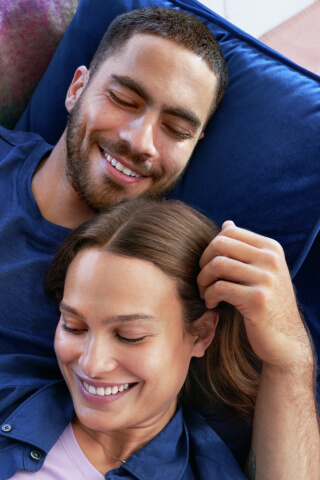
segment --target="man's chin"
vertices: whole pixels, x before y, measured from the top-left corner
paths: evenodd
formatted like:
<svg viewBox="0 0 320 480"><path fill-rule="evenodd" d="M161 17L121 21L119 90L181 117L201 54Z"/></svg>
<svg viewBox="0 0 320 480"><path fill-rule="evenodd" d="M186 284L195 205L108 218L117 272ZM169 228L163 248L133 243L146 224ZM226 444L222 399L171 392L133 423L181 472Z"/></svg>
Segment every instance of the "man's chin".
<svg viewBox="0 0 320 480"><path fill-rule="evenodd" d="M133 186L124 185L109 177L104 179L103 185L98 185L85 179L78 177L76 180L69 178L77 195L88 208L97 213L105 210L121 202L135 198L141 198L149 200L161 198L171 191L177 183L178 179L173 182L167 182L164 184L155 184L150 187L150 178L143 179L141 183L146 181L147 185L146 184L141 192Z"/></svg>

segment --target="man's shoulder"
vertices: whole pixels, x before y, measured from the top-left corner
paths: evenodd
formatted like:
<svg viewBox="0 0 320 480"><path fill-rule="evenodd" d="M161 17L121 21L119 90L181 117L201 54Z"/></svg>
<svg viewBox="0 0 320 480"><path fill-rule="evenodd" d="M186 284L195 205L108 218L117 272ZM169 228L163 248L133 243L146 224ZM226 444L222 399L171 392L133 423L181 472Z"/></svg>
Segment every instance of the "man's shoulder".
<svg viewBox="0 0 320 480"><path fill-rule="evenodd" d="M11 158L12 153L16 158L24 158L35 148L40 151L46 151L52 148L42 137L37 134L30 132L24 132L9 130L1 126L0 127L0 161L4 161L4 159L8 157Z"/></svg>
<svg viewBox="0 0 320 480"><path fill-rule="evenodd" d="M16 147L22 144L33 142L45 142L43 138L37 134L30 132L24 132L9 130L4 127L0 126L0 139L1 145L6 145L10 148Z"/></svg>
<svg viewBox="0 0 320 480"><path fill-rule="evenodd" d="M12 176L13 169L17 168L16 172L20 170L21 165L29 158L28 166L34 169L38 161L47 153L52 150L53 147L47 143L44 139L37 134L29 132L12 131L0 126L0 158L1 176L3 181L7 182L6 176Z"/></svg>

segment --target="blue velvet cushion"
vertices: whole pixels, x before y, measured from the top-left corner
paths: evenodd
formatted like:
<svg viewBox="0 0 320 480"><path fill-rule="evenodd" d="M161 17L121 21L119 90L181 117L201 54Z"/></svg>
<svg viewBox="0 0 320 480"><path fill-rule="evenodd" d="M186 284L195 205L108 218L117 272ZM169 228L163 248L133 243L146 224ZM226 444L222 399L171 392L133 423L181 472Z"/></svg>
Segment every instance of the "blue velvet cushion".
<svg viewBox="0 0 320 480"><path fill-rule="evenodd" d="M206 24L218 39L227 60L230 80L226 96L206 131L195 152L186 173L172 195L200 209L219 223L230 218L240 225L277 239L283 245L293 276L297 272L314 240L319 229L320 205L318 199L320 188L319 154L320 150L320 78L289 61L232 25L195 0L107 0L81 0L79 7L47 71L35 92L27 110L15 129L36 131L51 143L56 143L65 126L67 118L64 102L66 92L75 70L81 64L88 65L101 37L114 17L123 12L137 8L159 6L171 7L185 10L195 14Z"/></svg>

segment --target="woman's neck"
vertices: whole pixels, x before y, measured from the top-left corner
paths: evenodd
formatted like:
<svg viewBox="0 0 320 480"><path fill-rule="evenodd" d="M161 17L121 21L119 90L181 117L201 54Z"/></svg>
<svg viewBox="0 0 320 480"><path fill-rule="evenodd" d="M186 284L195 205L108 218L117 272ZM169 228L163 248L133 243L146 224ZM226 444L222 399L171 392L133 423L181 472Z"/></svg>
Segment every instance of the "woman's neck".
<svg viewBox="0 0 320 480"><path fill-rule="evenodd" d="M118 468L126 462L130 457L153 439L169 422L175 413L175 409L154 419L142 426L134 427L119 431L114 431L104 432L93 430L82 424L78 418L75 418L72 423L73 431L78 444L86 457L89 461L100 473L104 475L109 471L113 469Z"/></svg>

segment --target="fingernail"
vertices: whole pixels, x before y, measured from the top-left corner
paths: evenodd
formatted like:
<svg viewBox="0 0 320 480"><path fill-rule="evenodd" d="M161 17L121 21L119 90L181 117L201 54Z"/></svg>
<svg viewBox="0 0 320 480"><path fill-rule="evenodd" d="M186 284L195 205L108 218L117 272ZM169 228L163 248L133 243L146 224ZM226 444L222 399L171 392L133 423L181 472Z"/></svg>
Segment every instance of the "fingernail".
<svg viewBox="0 0 320 480"><path fill-rule="evenodd" d="M232 220L228 220L224 222L222 226L222 228L226 228L228 226L235 226L235 224Z"/></svg>

